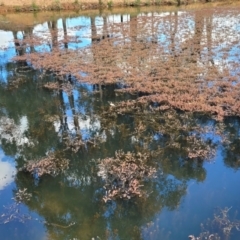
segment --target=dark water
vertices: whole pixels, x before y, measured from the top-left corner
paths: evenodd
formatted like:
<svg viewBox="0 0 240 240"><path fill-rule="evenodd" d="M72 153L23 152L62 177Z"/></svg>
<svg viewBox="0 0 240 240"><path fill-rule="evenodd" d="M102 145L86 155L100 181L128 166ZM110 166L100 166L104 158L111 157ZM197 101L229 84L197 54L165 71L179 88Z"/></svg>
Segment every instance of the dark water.
<svg viewBox="0 0 240 240"><path fill-rule="evenodd" d="M57 41L61 41L66 31L68 35L75 38L75 42L68 42L67 48L71 49L82 48L93 44L92 33L96 31L100 41L107 23L131 23L131 14L114 14L116 15L79 16L46 21L40 24L6 29L8 25L0 33L0 62L1 66L0 83L0 175L0 239L38 240L49 239L63 240L92 239L178 239L185 240L191 234L198 236L204 231L220 234L221 239L240 239L239 225L240 217L240 185L239 118L227 119L223 122L218 122L208 116L179 112L162 113L142 114L130 113L113 117L110 113L109 102L115 103L128 99L135 99L137 95L121 94L113 91L121 86L112 85L102 86L78 83L74 78L69 81L70 90L51 91L42 87L45 83L56 81L55 75L51 73L43 74L42 70L35 69L27 62L18 62L10 60L16 55L21 55L23 51L51 51L54 46L54 41L35 47L19 47L13 39L22 39L33 34L41 36L49 35L49 28L58 29ZM151 151L156 152L152 160L157 168L156 178L145 183L144 188L148 194L145 199L116 200L106 203L102 201L103 191L103 182L98 173L98 159L113 157L115 152L121 149L125 152ZM56 177L45 175L40 178L36 178L25 172L18 171L27 161L41 158L51 151L63 152L70 161L69 168ZM232 38L227 34L226 41L234 41L239 38L240 24L239 20L240 10L234 10L234 16L228 16L232 10L227 9L219 15L210 15L213 23L212 39L218 30L216 24L221 22L227 33L232 32ZM206 149L211 148L214 152L209 159L188 159L186 149L195 147L195 142L187 141L187 137L195 135L201 140L201 148ZM194 31L194 20L191 16L192 13L180 12L140 13L135 17L155 15L163 19L163 24L172 24L168 17L164 23L165 16L179 16L179 25L182 19L181 14L188 16L189 32ZM73 137L79 135L86 144L76 151L67 150L63 139L67 136ZM219 69L223 68L228 61L240 61L237 57L224 60L216 54L214 61ZM24 189L32 196L26 199L18 203L14 200L18 191ZM159 25L159 44L168 44L167 35L160 31L163 25ZM224 225L217 222L216 216L223 218L224 213L228 215ZM140 123L146 127L142 133L136 130ZM230 228L230 234L223 234L223 227ZM232 57L237 50L233 47L230 51ZM178 36L185 32L180 26ZM95 147L87 141L96 141ZM208 21L205 17L203 25ZM62 48L67 46L62 43Z"/></svg>

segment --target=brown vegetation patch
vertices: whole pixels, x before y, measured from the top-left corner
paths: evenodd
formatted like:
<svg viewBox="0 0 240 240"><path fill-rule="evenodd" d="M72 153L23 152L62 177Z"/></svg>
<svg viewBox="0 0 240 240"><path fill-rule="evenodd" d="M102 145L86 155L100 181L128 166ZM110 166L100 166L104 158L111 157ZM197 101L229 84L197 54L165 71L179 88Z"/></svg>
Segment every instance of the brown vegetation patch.
<svg viewBox="0 0 240 240"><path fill-rule="evenodd" d="M43 88L45 88L50 90L54 90L59 91L61 90L65 92L69 95L71 95L73 88L73 86L68 82L61 82L63 83L55 82L49 82L45 84L44 83Z"/></svg>
<svg viewBox="0 0 240 240"><path fill-rule="evenodd" d="M232 207L228 208L227 207L223 209L219 209L214 215L214 219L212 220L208 219L206 226L205 227L202 223L201 225L203 229L198 238L193 235L189 235L188 238L191 240L202 240L206 239L213 240L230 239L231 234L234 229L238 231L240 231L240 221L236 219L230 219L229 215L229 211ZM218 230L218 233L212 233L217 230ZM207 228L209 230L204 230Z"/></svg>
<svg viewBox="0 0 240 240"><path fill-rule="evenodd" d="M97 138L85 140L83 140L81 135L79 134L75 135L77 136L73 136L67 135L67 136L63 138L64 144L66 145L66 149L64 150L71 150L73 152L77 153L79 150L80 149L87 146L87 144L92 145L90 146L95 146L97 139Z"/></svg>
<svg viewBox="0 0 240 240"><path fill-rule="evenodd" d="M18 190L15 194L14 200L18 203L25 202L25 201L29 201L31 199L32 195L32 194L27 192L27 188L22 189L24 190L18 189Z"/></svg>
<svg viewBox="0 0 240 240"><path fill-rule="evenodd" d="M150 167L146 164L149 159L149 155L140 153L135 154L129 152L125 154L122 150L115 153L115 158L107 158L100 161L98 167L99 169L98 174L104 182L104 188L106 189L106 193L103 199L106 203L109 200L117 199L118 198L129 199L136 196L140 197L145 194L142 188L143 187L142 182L153 177L156 172L155 168Z"/></svg>
<svg viewBox="0 0 240 240"><path fill-rule="evenodd" d="M34 175L36 174L39 178L40 177L43 175L47 174L55 176L57 175L68 168L69 162L70 161L62 157L57 154L51 153L50 153L45 157L41 158L41 159L36 161L36 160L29 161L18 171L24 171L29 172Z"/></svg>
<svg viewBox="0 0 240 240"><path fill-rule="evenodd" d="M167 151L170 154L175 153L180 158L187 160L196 160L200 162L204 160L210 161L214 158L216 151L217 143L209 139L205 134L210 134L224 138L224 129L221 123L214 126L210 124L208 125L201 124L193 113L187 112L181 114L177 111L173 109L161 110L157 107L148 107L137 100L133 100L129 101L121 102L111 106L111 105L102 112L102 119L109 119L101 122L104 129L109 129L114 128L111 126L117 127L118 131L122 133L122 138L131 136L132 142L136 145L140 145L139 147L149 151L149 146L151 146L155 140L153 139L153 135L159 136L159 148L154 150L152 154L158 158L165 159ZM121 125L117 125L118 117L129 115L134 117L134 130Z"/></svg>
<svg viewBox="0 0 240 240"><path fill-rule="evenodd" d="M138 102L147 104L158 103L163 110L171 107L185 111L209 113L215 115L220 120L228 116L240 116L240 103L239 98L240 94L239 79L239 52L230 50L240 48L238 37L238 32L221 26L221 21L212 21L213 15L221 19L221 10L213 11L208 9L207 11L185 12L179 16L177 12L163 17L159 15L133 17L127 22L108 24L107 28L103 28L103 38L96 34L94 30L96 26L92 25L92 46L75 50L64 49L60 50L61 44L53 42L53 50L48 53L33 53L15 58L15 60L26 60L31 62L36 68L54 71L60 77L72 75L80 81L95 84L103 84L120 83L124 88L120 91L126 91L132 93L139 93L145 96L139 97ZM229 15L238 18L239 10L229 10ZM189 25L191 21L195 21L195 28L191 29ZM165 37L163 42L159 36ZM173 28L168 27L171 22ZM207 34L203 35L206 29ZM226 40L230 36L231 40ZM42 39L42 43L47 40Z"/></svg>

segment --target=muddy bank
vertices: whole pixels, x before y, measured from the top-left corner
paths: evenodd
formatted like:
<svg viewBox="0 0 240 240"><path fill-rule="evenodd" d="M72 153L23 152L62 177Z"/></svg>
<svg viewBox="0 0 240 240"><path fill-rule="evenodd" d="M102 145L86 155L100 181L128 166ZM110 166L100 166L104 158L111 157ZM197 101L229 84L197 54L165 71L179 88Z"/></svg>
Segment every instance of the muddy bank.
<svg viewBox="0 0 240 240"><path fill-rule="evenodd" d="M93 16L115 14L124 14L127 12L132 15L137 15L139 11L144 12L151 12L155 11L168 12L174 12L180 10L210 9L213 7L221 8L225 9L227 7L236 7L240 6L240 1L221 1L200 3L196 3L185 5L176 6L176 2L172 5L166 5L132 6L122 5L121 2L114 1L114 5L110 8L106 5L102 5L103 7L101 9L97 3L97 0L91 0L88 3L84 4L83 3L79 4L74 3L70 4L61 4L61 8L55 8L50 5L42 5L41 7L33 8L33 5L27 5L28 0L22 2L26 2L20 6L18 5L14 6L13 4L20 1L11 2L11 6L4 3L6 0L0 1L0 29L5 30L21 30L37 24L43 23L43 22L57 19L61 17L73 17L77 16L81 12L88 16ZM95 4L90 2L95 2Z"/></svg>
<svg viewBox="0 0 240 240"><path fill-rule="evenodd" d="M19 31L28 28L37 24L40 24L46 21L51 21L56 20L63 17L66 18L70 18L74 17L79 16L79 11L74 10L62 11L46 11L30 12L32 11L24 12L15 12L13 7L11 12L11 10L5 8L5 13L1 12L1 6L0 9L0 29L8 31ZM108 8L102 9L89 9L81 12L86 16L94 16L114 14L124 14L127 12L132 15L137 15L139 12L139 8L135 7L125 7L119 8L115 7L117 8L107 9ZM146 12L151 11L149 12L156 11L176 11L178 8L175 6L146 6L141 7L141 11ZM190 5L183 8L192 8L196 5Z"/></svg>
<svg viewBox="0 0 240 240"><path fill-rule="evenodd" d="M204 5L216 6L227 5L239 5L238 1L221 1L199 0L139 0L82 0L53 0L49 1L43 0L14 0L10 1L6 0L0 0L0 15L9 12L19 12L42 11L65 10L72 10L77 11L102 8L103 9L109 9L123 7L131 7L136 6L134 7L151 6L182 6L182 5L186 6L190 4L193 5L199 4Z"/></svg>

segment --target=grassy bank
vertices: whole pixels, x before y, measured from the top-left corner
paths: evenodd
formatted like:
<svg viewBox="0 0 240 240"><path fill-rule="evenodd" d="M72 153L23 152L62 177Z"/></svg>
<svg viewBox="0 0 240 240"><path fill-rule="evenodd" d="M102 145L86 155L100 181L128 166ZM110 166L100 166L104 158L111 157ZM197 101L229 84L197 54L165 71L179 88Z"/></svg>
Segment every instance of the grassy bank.
<svg viewBox="0 0 240 240"><path fill-rule="evenodd" d="M21 12L55 10L72 10L76 11L88 9L92 9L105 8L110 9L114 7L143 6L158 6L174 5L176 6L203 3L210 3L216 5L227 5L231 4L232 5L237 3L237 1L222 1L200 0L49 0L10 0L12 1L6 0L0 0L0 13L13 12Z"/></svg>

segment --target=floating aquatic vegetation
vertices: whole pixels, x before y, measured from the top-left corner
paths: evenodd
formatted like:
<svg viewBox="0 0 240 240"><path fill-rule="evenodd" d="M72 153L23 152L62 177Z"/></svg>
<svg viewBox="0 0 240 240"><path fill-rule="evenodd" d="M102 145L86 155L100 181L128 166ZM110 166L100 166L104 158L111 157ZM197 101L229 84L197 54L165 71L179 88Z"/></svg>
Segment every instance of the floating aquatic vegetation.
<svg viewBox="0 0 240 240"><path fill-rule="evenodd" d="M64 144L66 145L66 149L64 150L70 150L75 153L79 151L82 147L86 147L88 143L89 144L92 146L95 146L97 138L91 139L83 140L81 135L79 134L75 135L77 136L72 136L68 135L63 138Z"/></svg>
<svg viewBox="0 0 240 240"><path fill-rule="evenodd" d="M50 90L54 90L58 91L61 90L65 92L69 95L73 94L72 93L73 87L69 82L61 82L63 83L55 82L49 82L45 84L44 83L43 87Z"/></svg>
<svg viewBox="0 0 240 240"><path fill-rule="evenodd" d="M111 129L112 127L119 129L124 138L131 138L132 143L138 144L142 148L148 149L154 142L159 144L159 152L155 149L153 154L160 157L163 154L159 153L168 151L177 153L179 157L188 160L206 160L210 161L214 158L218 141L213 139L213 136L219 136L223 134L223 130L213 124L213 120L207 124L198 119L193 113L185 112L180 113L176 110L173 109L161 110L157 107L146 108L136 100L132 100L114 104L116 105L107 107L102 112L103 119L109 119L102 123L104 129ZM134 119L133 124L133 128L122 128L122 126L117 124L118 119L122 116L130 116Z"/></svg>
<svg viewBox="0 0 240 240"><path fill-rule="evenodd" d="M227 207L223 209L219 209L214 215L214 219L212 220L209 219L206 225L201 224L203 229L204 230L200 233L199 237L195 237L194 235L190 235L187 237L191 240L206 240L204 239L213 240L230 239L230 236L233 229L235 229L240 232L240 221L236 219L232 220L229 218L229 214L228 213L231 208L232 207L228 208ZM206 228L212 228L212 230L206 230ZM217 229L217 234L216 232Z"/></svg>
<svg viewBox="0 0 240 240"><path fill-rule="evenodd" d="M26 82L26 80L25 79L20 77L16 77L16 78L10 80L12 81L9 81L9 86L8 86L10 90L17 89L19 86L20 85Z"/></svg>
<svg viewBox="0 0 240 240"><path fill-rule="evenodd" d="M115 154L115 158L106 158L102 160L99 160L98 169L99 167L98 175L104 182L104 186L106 193L103 199L106 203L109 200L118 199L116 198L130 199L135 196L142 197L145 193L142 188L143 187L142 183L148 179L153 178L156 172L155 168L146 165L146 164L150 157L148 154L138 152L137 154L129 152L125 153L122 151L117 151Z"/></svg>
<svg viewBox="0 0 240 240"><path fill-rule="evenodd" d="M187 237L191 240L221 240L221 238L216 234L211 234L208 232L202 232L199 237L195 237L194 235L190 235Z"/></svg>
<svg viewBox="0 0 240 240"><path fill-rule="evenodd" d="M55 176L67 169L68 169L69 164L69 160L62 157L55 153L49 153L47 156L35 161L35 160L28 161L23 167L18 170L20 171L24 171L29 172L34 175L36 174L39 178L40 177L45 174L47 174Z"/></svg>
<svg viewBox="0 0 240 240"><path fill-rule="evenodd" d="M67 136L63 139L66 146L66 150L70 149L72 151L76 153L77 152L78 152L81 147L86 146L86 142L84 141L83 140L81 135L76 135L75 137Z"/></svg>
<svg viewBox="0 0 240 240"><path fill-rule="evenodd" d="M15 191L14 190L15 194L14 198L11 198L15 201L14 203L7 206L4 206L5 210L3 214L0 217L0 224L4 224L8 223L12 221L18 221L22 223L23 223L27 220L31 220L32 218L29 214L25 214L21 213L20 208L20 204L31 200L32 196L32 194L27 192L27 188L23 188L25 189L17 189L19 190Z"/></svg>
<svg viewBox="0 0 240 240"><path fill-rule="evenodd" d="M21 213L19 207L19 203L14 203L12 204L4 207L5 209L4 213L0 216L0 224L6 224L12 221L17 221L23 223L27 220L31 220L32 218L29 214L25 214Z"/></svg>
<svg viewBox="0 0 240 240"><path fill-rule="evenodd" d="M191 143L192 147L192 148L187 147L188 157L190 159L204 159L208 160L214 157L215 155L216 150L214 149L212 144L211 143L207 144L202 139L195 135L191 135L187 137L187 139L189 146Z"/></svg>
<svg viewBox="0 0 240 240"><path fill-rule="evenodd" d="M240 222L239 220L235 220L231 221L228 213L230 209L231 211L231 207L229 208L225 207L227 208L221 209L220 209L218 213L214 214L214 219L213 223L214 223L219 227L226 238L229 238L231 233L233 229L236 229L238 231L240 231Z"/></svg>
<svg viewBox="0 0 240 240"><path fill-rule="evenodd" d="M54 115L47 114L45 115L44 115L43 119L45 119L43 120L47 122L54 123L55 121L59 121L59 116L58 115Z"/></svg>
<svg viewBox="0 0 240 240"><path fill-rule="evenodd" d="M49 82L45 84L44 85L43 87L50 90L59 90L60 88L60 86L58 82Z"/></svg>
<svg viewBox="0 0 240 240"><path fill-rule="evenodd" d="M49 70L61 78L66 78L70 75L79 81L102 85L107 84L123 84L121 91L139 94L138 103L146 104L158 103L161 110L172 108L179 109L184 111L210 113L220 120L228 116L240 116L239 91L239 55L235 49L239 48L239 32L236 21L231 27L219 20L222 13L220 9L205 12L200 10L193 13L187 11L170 15L153 14L152 16L144 16L130 17L129 21L118 23L108 23L109 34L101 39L94 35L94 23L92 23L92 44L88 46L74 50L58 47L62 43L57 40L58 29L54 29L49 36L36 37L36 45L39 41L43 44L52 41L52 52L33 52L16 57L15 60L31 62L35 68ZM25 39L18 44L34 45L34 35L29 39ZM238 18L238 12L232 11L229 16ZM169 28L165 22L171 21L174 28ZM205 21L211 14L215 20ZM56 87L49 84L49 88ZM149 25L155 26L149 29ZM206 28L207 37L204 33ZM194 28L192 22L196 23Z"/></svg>
<svg viewBox="0 0 240 240"><path fill-rule="evenodd" d="M24 190L18 189L18 190L15 194L14 200L18 203L24 202L25 201L29 201L31 199L32 195L32 194L27 192L27 188L22 189Z"/></svg>
<svg viewBox="0 0 240 240"><path fill-rule="evenodd" d="M17 221L23 223L24 223L28 220L32 220L43 223L46 225L64 229L66 229L76 224L75 222L69 222L65 225L57 223L44 221L38 218L35 218L28 213L23 213L22 214L20 206L22 205L20 204L31 200L32 194L28 193L26 188L22 189L24 190L18 189L18 190L15 194L15 198L12 198L16 201L8 206L4 206L5 210L3 214L1 215L0 216L0 224L6 224L13 221Z"/></svg>

